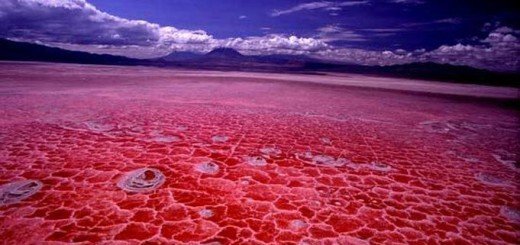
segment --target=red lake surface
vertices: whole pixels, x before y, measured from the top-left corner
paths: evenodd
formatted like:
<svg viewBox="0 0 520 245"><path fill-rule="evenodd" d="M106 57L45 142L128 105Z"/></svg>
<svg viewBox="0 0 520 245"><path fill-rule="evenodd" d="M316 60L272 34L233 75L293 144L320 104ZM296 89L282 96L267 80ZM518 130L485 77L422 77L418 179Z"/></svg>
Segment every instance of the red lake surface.
<svg viewBox="0 0 520 245"><path fill-rule="evenodd" d="M0 241L5 244L77 243L118 244L494 244L518 244L520 224L519 160L520 156L518 90L514 89L338 74L316 75L268 74L237 72L181 71L155 68L26 63L0 63Z"/></svg>

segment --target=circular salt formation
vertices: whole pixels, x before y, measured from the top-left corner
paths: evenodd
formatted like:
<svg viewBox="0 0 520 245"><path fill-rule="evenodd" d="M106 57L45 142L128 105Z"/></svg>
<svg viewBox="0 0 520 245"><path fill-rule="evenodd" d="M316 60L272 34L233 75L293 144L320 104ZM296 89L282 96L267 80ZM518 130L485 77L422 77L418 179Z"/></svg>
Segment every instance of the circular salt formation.
<svg viewBox="0 0 520 245"><path fill-rule="evenodd" d="M307 161L312 159L313 155L311 152L308 151L304 153L299 153L295 154L296 157L301 160L307 160Z"/></svg>
<svg viewBox="0 0 520 245"><path fill-rule="evenodd" d="M200 163L196 165L195 170L196 168L196 171L207 174L214 174L218 172L219 170L219 165L215 164L217 163L209 162L203 162L205 163Z"/></svg>
<svg viewBox="0 0 520 245"><path fill-rule="evenodd" d="M475 177L476 179L485 184L494 185L501 185L505 184L505 180L502 179L498 177L488 174L482 173L478 173Z"/></svg>
<svg viewBox="0 0 520 245"><path fill-rule="evenodd" d="M282 152L281 150L274 147L265 147L259 150L262 154L269 156L277 156L281 154Z"/></svg>
<svg viewBox="0 0 520 245"><path fill-rule="evenodd" d="M84 124L87 128L88 130L99 133L102 132L107 132L112 130L116 127L110 124L105 124L92 121L86 121L88 122L84 122Z"/></svg>
<svg viewBox="0 0 520 245"><path fill-rule="evenodd" d="M320 166L336 167L343 166L346 162L346 160L342 158L338 158L336 159L333 157L325 155L317 155L312 158L312 164Z"/></svg>
<svg viewBox="0 0 520 245"><path fill-rule="evenodd" d="M320 141L324 144L327 145L331 145L331 143L332 143L330 139L326 137L322 137L321 139L320 137Z"/></svg>
<svg viewBox="0 0 520 245"><path fill-rule="evenodd" d="M297 219L296 220L292 220L289 224L289 228L294 231L298 231L307 228L308 224L305 221Z"/></svg>
<svg viewBox="0 0 520 245"><path fill-rule="evenodd" d="M165 180L165 176L159 170L152 168L141 168L128 173L117 183L118 187L128 192L139 192L139 193L151 191L157 188L163 184Z"/></svg>
<svg viewBox="0 0 520 245"><path fill-rule="evenodd" d="M160 143L171 143L180 141L180 138L176 136L156 136L151 139L154 141Z"/></svg>
<svg viewBox="0 0 520 245"><path fill-rule="evenodd" d="M391 166L381 163L374 162L368 165L369 170L370 169L383 172L387 172L391 170L392 169Z"/></svg>
<svg viewBox="0 0 520 245"><path fill-rule="evenodd" d="M201 244L203 245L222 245L222 243L218 241L213 241L215 242L203 243Z"/></svg>
<svg viewBox="0 0 520 245"><path fill-rule="evenodd" d="M212 141L215 143L223 143L229 140L229 137L222 135L216 135L212 137Z"/></svg>
<svg viewBox="0 0 520 245"><path fill-rule="evenodd" d="M419 123L419 125L424 128L427 132L432 133L447 133L451 130L450 129L447 124L447 123L435 121L426 121Z"/></svg>
<svg viewBox="0 0 520 245"><path fill-rule="evenodd" d="M254 166L263 166L267 165L267 164L266 160L262 157L258 156L253 157L247 156L249 157L244 157L244 161L245 160L247 164Z"/></svg>
<svg viewBox="0 0 520 245"><path fill-rule="evenodd" d="M505 206L503 206L500 210L500 214L510 220L514 222L520 223L520 210L513 208Z"/></svg>
<svg viewBox="0 0 520 245"><path fill-rule="evenodd" d="M5 184L0 187L0 205L6 205L19 202L33 195L41 189L42 185L41 181L33 180L22 180L14 182Z"/></svg>
<svg viewBox="0 0 520 245"><path fill-rule="evenodd" d="M207 209L203 209L198 212L201 217L206 218L211 218L214 214L212 210Z"/></svg>
<svg viewBox="0 0 520 245"><path fill-rule="evenodd" d="M494 151L494 154L491 154L495 159L497 161L504 165L516 170L520 166L518 161L516 161L516 154L508 152L508 151L501 149L499 149Z"/></svg>

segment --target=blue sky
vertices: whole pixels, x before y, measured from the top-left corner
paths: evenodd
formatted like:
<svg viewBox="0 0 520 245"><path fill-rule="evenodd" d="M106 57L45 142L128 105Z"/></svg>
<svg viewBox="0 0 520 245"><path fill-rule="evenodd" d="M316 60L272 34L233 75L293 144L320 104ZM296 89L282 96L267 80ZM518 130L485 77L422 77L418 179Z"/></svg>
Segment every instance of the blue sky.
<svg viewBox="0 0 520 245"><path fill-rule="evenodd" d="M275 10L286 10L301 4L309 3L314 1L293 1L271 0L252 1L236 0L203 0L199 1L187 0L120 0L116 1L92 0L90 2L103 11L129 19L142 19L163 25L169 25L185 29L201 29L218 38L257 36L269 33L281 33L307 37L316 35L319 28L329 25L336 25L365 37L364 41L356 40L341 40L340 45L344 45L383 50L393 47L409 49L432 49L444 44L455 44L461 41L470 41L474 37L480 37L486 35L482 30L485 23L494 23L499 22L503 25L518 28L519 18L513 4L506 1L412 1L374 1L352 6L338 6L338 10L330 11L325 8L310 10L303 10L276 16L272 15ZM340 3L347 1L334 1Z"/></svg>
<svg viewBox="0 0 520 245"><path fill-rule="evenodd" d="M222 46L234 48L245 54L302 54L331 61L372 65L386 65L416 62L428 62L447 63L496 70L519 71L520 44L517 38L519 34L520 12L512 1L382 0L323 1L253 0L119 0L115 1L99 0L1 0L0 9L0 36L15 40L39 43L68 49L141 58L159 57L176 51L207 52L213 48Z"/></svg>

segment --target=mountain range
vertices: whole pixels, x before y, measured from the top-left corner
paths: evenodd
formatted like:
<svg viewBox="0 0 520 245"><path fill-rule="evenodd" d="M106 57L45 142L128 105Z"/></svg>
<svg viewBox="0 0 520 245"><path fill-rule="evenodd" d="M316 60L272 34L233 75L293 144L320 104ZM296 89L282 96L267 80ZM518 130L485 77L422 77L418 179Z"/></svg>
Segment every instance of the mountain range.
<svg viewBox="0 0 520 245"><path fill-rule="evenodd" d="M150 59L136 59L120 56L95 54L84 52L72 51L31 43L19 42L0 38L0 60L23 61L38 61L68 63L117 65L139 65L194 69L225 70L271 72L314 73L334 72L364 74L408 78L491 85L498 86L509 86L520 87L520 73L501 73L464 66L457 66L445 64L429 63L413 63L400 65L382 66L369 66L350 64L331 63L300 55L244 55L231 48L217 48L207 53L175 52L160 58Z"/></svg>

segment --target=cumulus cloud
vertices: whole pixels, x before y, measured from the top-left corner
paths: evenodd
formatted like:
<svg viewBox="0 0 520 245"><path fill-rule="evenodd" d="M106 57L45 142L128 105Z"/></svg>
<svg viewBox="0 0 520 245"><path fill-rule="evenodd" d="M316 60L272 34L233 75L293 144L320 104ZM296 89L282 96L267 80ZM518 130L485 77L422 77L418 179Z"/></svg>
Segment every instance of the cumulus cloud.
<svg viewBox="0 0 520 245"><path fill-rule="evenodd" d="M264 36L238 37L218 39L202 30L189 30L176 28L172 26L162 26L142 20L131 20L111 15L99 10L85 0L1 0L0 7L0 37L38 43L73 50L120 55L139 58L149 58L163 56L173 51L187 51L206 52L217 47L228 47L236 49L245 54L302 54L325 60L370 65L389 65L416 62L432 62L465 65L480 68L503 71L519 71L520 43L518 39L520 31L513 28L489 24L485 28L489 29L489 34L473 43L461 43L453 45L444 45L429 51L422 49L407 51L402 49L378 51L343 47L334 45L338 41L365 41L368 36L387 35L406 30L400 27L364 29L352 31L337 25L327 25L317 29L316 34L308 37L280 34L269 34ZM366 4L366 1L337 2L322 1L298 5L288 10L278 12L279 15L309 9L333 9L355 5ZM428 22L433 23L455 24L459 20L450 18Z"/></svg>
<svg viewBox="0 0 520 245"><path fill-rule="evenodd" d="M360 42L367 41L367 39L362 35L350 30L343 28L338 25L328 25L317 29L318 33L316 37L316 38L325 42L343 41Z"/></svg>
<svg viewBox="0 0 520 245"><path fill-rule="evenodd" d="M290 36L279 34L272 34L270 35L257 37L237 38L232 38L218 41L218 46L228 47L237 49L247 54L263 54L268 53L275 54L306 54L318 51L327 48L328 44L320 40L313 38L305 38L294 36Z"/></svg>
<svg viewBox="0 0 520 245"><path fill-rule="evenodd" d="M422 4L425 2L422 0L391 0L389 1L393 3L406 4Z"/></svg>
<svg viewBox="0 0 520 245"><path fill-rule="evenodd" d="M101 11L84 0L3 0L0 6L0 23L0 35L6 38L16 38L22 40L38 41L49 44L69 44L102 45L127 47L134 45L142 47L165 47L176 44L202 44L212 41L213 37L202 30L184 30L169 26L163 27L157 24L141 20L131 20L111 15Z"/></svg>
<svg viewBox="0 0 520 245"><path fill-rule="evenodd" d="M443 45L436 49L422 55L419 59L423 61L428 61L458 65L463 65L486 69L502 71L520 71L520 43L517 36L520 32L508 27L499 27L493 31L485 38L479 41L481 42L474 45L466 44L466 45L459 43L455 45Z"/></svg>
<svg viewBox="0 0 520 245"><path fill-rule="evenodd" d="M416 57L413 56L413 53L407 52L403 50L398 50L392 51L388 50L382 51L373 51L361 49L351 48L333 48L329 49L323 50L313 53L312 57L320 59L338 62L342 62L354 64L369 65L376 65L380 66L400 64L410 63L416 61Z"/></svg>
<svg viewBox="0 0 520 245"><path fill-rule="evenodd" d="M366 28L364 29L360 29L363 31L379 33L392 33L406 31L409 29L401 28Z"/></svg>
<svg viewBox="0 0 520 245"><path fill-rule="evenodd" d="M173 50L169 48L159 48L155 46L124 45L99 45L85 44L63 43L38 43L48 46L56 47L69 50L79 51L92 53L105 54L109 54L114 55L131 57L138 58L150 58L161 57L167 55ZM178 48L178 50L184 50L184 48Z"/></svg>
<svg viewBox="0 0 520 245"><path fill-rule="evenodd" d="M462 65L497 71L514 72L520 71L520 43L516 35L520 34L520 31L507 27L499 27L492 31L484 38L480 40L478 44L468 44L442 45L434 50L428 51L424 49L419 49L412 51L407 51L402 49L379 51L372 51L360 49L346 48L335 48L330 46L327 48L313 53L312 56L320 59L366 65L378 65L383 66L388 65L403 64L415 62L431 62L456 65Z"/></svg>
<svg viewBox="0 0 520 245"><path fill-rule="evenodd" d="M320 1L310 2L296 5L288 9L282 10L274 10L271 14L271 16L275 17L305 10L317 10L319 9L329 11L336 11L340 10L344 7L350 6L365 5L369 4L369 1L348 1L340 2Z"/></svg>
<svg viewBox="0 0 520 245"><path fill-rule="evenodd" d="M142 20L131 20L114 16L99 10L85 0L5 0L0 3L0 23L0 35L5 38L42 43L51 46L89 52L122 55L139 58L149 58L167 54L172 51L189 51L206 52L213 48L222 46L235 48L246 53L251 53L263 51L267 52L278 53L311 52L327 46L324 42L316 39L282 35L269 35L261 37L256 37L217 39L202 30L190 30L180 29L170 26L162 26ZM241 20L247 16L239 16Z"/></svg>
<svg viewBox="0 0 520 245"><path fill-rule="evenodd" d="M431 21L425 22L420 22L406 23L401 26L408 27L416 27L432 25L439 24L448 24L446 25L460 24L461 22L462 21L458 18L446 18L442 19L439 19Z"/></svg>

